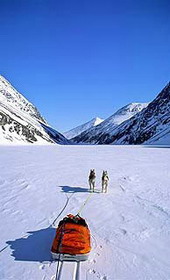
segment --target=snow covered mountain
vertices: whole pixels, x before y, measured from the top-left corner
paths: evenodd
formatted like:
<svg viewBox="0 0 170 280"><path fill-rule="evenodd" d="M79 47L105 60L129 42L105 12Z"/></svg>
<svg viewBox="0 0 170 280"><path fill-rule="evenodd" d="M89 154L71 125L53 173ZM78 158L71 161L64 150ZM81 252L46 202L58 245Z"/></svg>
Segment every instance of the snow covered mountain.
<svg viewBox="0 0 170 280"><path fill-rule="evenodd" d="M96 136L91 135L87 134L78 136L77 142L81 141L90 143L105 144L143 144L141 143L150 144L159 144L170 145L170 82L165 87L152 102L148 104L148 106L128 120L116 127L111 130L107 131L106 130Z"/></svg>
<svg viewBox="0 0 170 280"><path fill-rule="evenodd" d="M78 135L78 136L72 139L75 142L80 143L78 142L98 144L98 139L102 137L103 134L108 133L106 134L111 134L115 129L117 127L122 123L127 120L131 118L139 112L148 106L148 103L131 103L118 110L118 111L111 116L105 120L100 124L93 128L91 128ZM104 143L99 143L102 144Z"/></svg>
<svg viewBox="0 0 170 280"><path fill-rule="evenodd" d="M55 143L55 142L63 144L68 142L63 135L52 129L41 115L35 106L29 102L26 98L15 89L4 77L0 76L0 144L17 143L21 144L32 143L37 143L41 144L50 143Z"/></svg>
<svg viewBox="0 0 170 280"><path fill-rule="evenodd" d="M71 139L71 138L75 137L85 131L95 126L96 126L102 122L103 122L103 119L98 118L100 117L95 117L97 118L94 118L90 121L84 124L77 126L77 127L72 129L68 131L63 134L67 139Z"/></svg>
<svg viewBox="0 0 170 280"><path fill-rule="evenodd" d="M39 120L45 123L47 122L45 120L38 111L36 107L32 104L21 94L2 76L0 74L0 91L1 93L0 98L0 102L3 103L10 105L10 107L14 108L14 110L16 109L21 112L31 116L31 117Z"/></svg>
<svg viewBox="0 0 170 280"><path fill-rule="evenodd" d="M156 144L169 145L170 143L170 86L169 82L164 88L152 102L141 112L128 121L119 126L118 129L113 132L112 136L106 138L109 143L120 144L143 144L141 143L150 144Z"/></svg>

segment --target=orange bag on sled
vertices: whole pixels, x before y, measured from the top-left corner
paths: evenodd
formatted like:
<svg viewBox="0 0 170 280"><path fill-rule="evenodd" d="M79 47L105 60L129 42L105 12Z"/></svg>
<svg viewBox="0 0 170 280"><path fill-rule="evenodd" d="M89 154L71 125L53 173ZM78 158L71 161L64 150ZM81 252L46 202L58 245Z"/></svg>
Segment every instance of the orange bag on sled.
<svg viewBox="0 0 170 280"><path fill-rule="evenodd" d="M85 220L78 215L75 216L70 214L61 221L60 222L56 231L56 235L51 248L52 255L54 259L65 260L75 260L80 261L87 260L89 253L91 249L90 240L90 232Z"/></svg>

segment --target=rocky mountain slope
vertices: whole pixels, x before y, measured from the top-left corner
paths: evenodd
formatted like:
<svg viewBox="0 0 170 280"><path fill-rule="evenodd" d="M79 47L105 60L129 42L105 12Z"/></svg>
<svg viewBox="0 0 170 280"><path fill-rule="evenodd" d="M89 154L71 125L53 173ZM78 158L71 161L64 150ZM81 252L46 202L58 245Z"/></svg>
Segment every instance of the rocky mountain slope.
<svg viewBox="0 0 170 280"><path fill-rule="evenodd" d="M97 134L97 137L93 136L85 135L81 134L75 141L77 142L84 141L88 143L107 144L144 144L142 143L149 144L170 144L169 139L170 141L170 82L164 88L152 102L148 104L148 106L134 116L128 120L124 122L117 127L110 131L104 131L101 133Z"/></svg>
<svg viewBox="0 0 170 280"><path fill-rule="evenodd" d="M41 115L36 107L32 104L20 93L7 81L4 77L0 76L0 144L5 144L12 143L17 144L36 143L40 144L53 143L59 143L63 144L68 142L65 137L50 127L46 121Z"/></svg>
<svg viewBox="0 0 170 280"><path fill-rule="evenodd" d="M85 131L76 137L72 139L73 141L78 143L80 142L97 144L98 143L98 139L102 137L102 135L106 133L108 134L112 134L112 130L113 131L121 124L135 115L142 110L147 107L148 103L131 103L118 110L118 111L111 116L95 127Z"/></svg>
<svg viewBox="0 0 170 280"><path fill-rule="evenodd" d="M94 118L90 121L84 124L77 126L77 127L70 130L64 133L64 135L67 139L71 139L71 138L75 137L85 131L93 127L94 127L103 122L103 119L102 119L98 117Z"/></svg>

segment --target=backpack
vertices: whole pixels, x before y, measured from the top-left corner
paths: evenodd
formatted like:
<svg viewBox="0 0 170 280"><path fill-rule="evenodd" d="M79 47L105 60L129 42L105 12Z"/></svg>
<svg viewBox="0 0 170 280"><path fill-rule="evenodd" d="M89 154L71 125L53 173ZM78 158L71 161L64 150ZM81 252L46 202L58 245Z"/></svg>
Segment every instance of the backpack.
<svg viewBox="0 0 170 280"><path fill-rule="evenodd" d="M87 224L85 220L78 215L75 216L70 214L69 215L59 222L59 224L56 230L56 235L53 242L51 250L52 254L54 258L58 258L61 257L60 254L64 255L65 254L73 256L85 256L81 259L83 260L87 259L89 253L91 249L90 238L90 232Z"/></svg>

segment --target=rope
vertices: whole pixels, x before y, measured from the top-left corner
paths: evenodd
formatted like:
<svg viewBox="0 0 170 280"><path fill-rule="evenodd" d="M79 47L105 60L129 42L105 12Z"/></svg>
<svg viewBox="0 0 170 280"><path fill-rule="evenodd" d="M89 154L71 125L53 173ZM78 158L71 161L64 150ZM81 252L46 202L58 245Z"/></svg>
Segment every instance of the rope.
<svg viewBox="0 0 170 280"><path fill-rule="evenodd" d="M66 208L69 202L69 201L74 194L75 193L71 194L68 198L67 193L66 196L67 197L66 202L64 206L58 215L54 220L50 226L55 227L56 227L56 222L58 219L62 214Z"/></svg>
<svg viewBox="0 0 170 280"><path fill-rule="evenodd" d="M59 218L66 208L69 202L69 201L74 194L74 193L69 197L67 196L66 202L64 206L58 215L54 220L50 226L48 227L55 227L55 224L58 218ZM80 208L77 214L77 215L81 215L80 214L85 206L92 196L93 192L91 192L86 199ZM0 253L1 253L9 247L10 246L9 244L7 245L1 249L0 248ZM26 237L24 236L29 236L29 234L24 234L26 235L21 236L21 238Z"/></svg>
<svg viewBox="0 0 170 280"><path fill-rule="evenodd" d="M11 245L9 244L7 245L1 249L0 248L0 253L1 253L5 250ZM29 234L25 234L20 237L23 238L29 236Z"/></svg>
<svg viewBox="0 0 170 280"><path fill-rule="evenodd" d="M10 244L7 245L3 248L0 250L0 253L4 251L9 245Z"/></svg>
<svg viewBox="0 0 170 280"><path fill-rule="evenodd" d="M92 196L92 194L95 192L91 192L86 199L80 208L77 214L78 215L80 215L83 209L86 205L88 201L89 201Z"/></svg>
<svg viewBox="0 0 170 280"><path fill-rule="evenodd" d="M70 199L74 194L75 193L71 194L68 198L67 194L66 197L67 197L66 202L64 206L58 215L55 219L50 225L49 227L53 226L51 227L56 227L55 224L57 220L62 214L66 208L68 204ZM4 247L0 249L0 254L10 246L10 244L9 244ZM21 238L23 238L29 236L29 234L25 234L20 237Z"/></svg>
<svg viewBox="0 0 170 280"><path fill-rule="evenodd" d="M81 206L77 214L77 215L81 215L80 214L85 206L92 196L93 193L90 193L84 202ZM59 252L59 257L57 263L57 267L56 271L55 280L57 280L59 276L60 272L59 266L60 260L60 254ZM72 197L70 197L68 198L67 196L67 200L65 205L60 213L57 217L53 222L52 225L54 225L59 216L60 216L67 206L70 198ZM59 242L59 246L60 246L62 241L63 235L61 235L61 238Z"/></svg>

